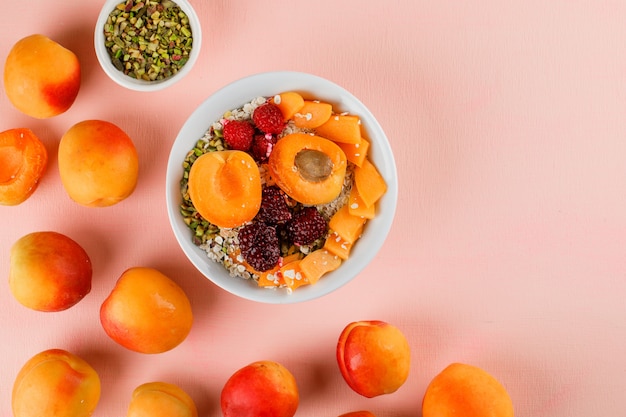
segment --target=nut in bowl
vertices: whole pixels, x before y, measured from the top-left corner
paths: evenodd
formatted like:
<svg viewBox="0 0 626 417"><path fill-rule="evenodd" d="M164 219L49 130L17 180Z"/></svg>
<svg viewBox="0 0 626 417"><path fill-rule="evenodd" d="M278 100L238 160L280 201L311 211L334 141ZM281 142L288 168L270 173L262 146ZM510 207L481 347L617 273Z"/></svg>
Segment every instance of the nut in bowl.
<svg viewBox="0 0 626 417"><path fill-rule="evenodd" d="M190 72L200 53L202 38L200 23L197 15L188 0L106 0L97 20L94 35L94 45L97 58L103 70L114 82L126 88L137 91L156 91L166 88L179 81Z"/></svg>
<svg viewBox="0 0 626 417"><path fill-rule="evenodd" d="M166 173L166 195L169 220L177 240L187 257L198 270L216 285L243 298L266 303L294 303L314 299L336 290L356 277L378 253L390 230L396 210L398 189L396 167L392 151L384 131L369 110L355 97L343 88L323 78L301 72L267 72L243 78L220 89L203 102L183 125L171 149ZM354 144L332 140L334 130L340 130L354 141L367 141L367 158L355 159ZM367 190L357 197L367 202L368 210L355 214L352 189ZM267 103L280 108L283 118L273 116ZM265 152L255 151L256 140L265 145ZM268 199L280 201L283 209L276 205L266 206ZM223 210L224 206L235 202L234 210ZM237 120L249 123L252 127L239 126ZM274 129L276 124L280 133L265 133ZM334 124L346 122L341 129ZM212 246L216 240L222 247Z"/></svg>

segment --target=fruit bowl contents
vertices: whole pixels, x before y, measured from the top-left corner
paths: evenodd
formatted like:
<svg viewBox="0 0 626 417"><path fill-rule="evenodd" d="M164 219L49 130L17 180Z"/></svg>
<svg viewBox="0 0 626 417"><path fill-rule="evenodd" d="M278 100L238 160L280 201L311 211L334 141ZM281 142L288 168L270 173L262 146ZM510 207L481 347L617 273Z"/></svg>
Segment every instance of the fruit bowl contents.
<svg viewBox="0 0 626 417"><path fill-rule="evenodd" d="M248 298L268 302L295 302L316 297L338 288L356 275L379 249L388 231L395 209L397 186L393 158L384 134L366 108L352 96L350 103L341 103L341 98L350 93L327 81L307 74L285 72L260 74L234 83L219 91L202 106L203 123L194 114L187 124L193 123L197 136L192 140L184 127L172 150L168 167L168 213L178 241L194 264L209 278L225 289ZM242 99L246 92L238 88L259 80L257 85L250 85L249 96L239 102L229 93L228 98L233 104L223 103L221 95L235 89ZM263 78L277 84L274 91L262 83ZM206 118L205 106L211 106L212 118ZM371 242L360 245L362 236ZM315 88L305 88L312 81ZM183 153L182 142L188 146Z"/></svg>
<svg viewBox="0 0 626 417"><path fill-rule="evenodd" d="M97 57L105 73L117 83L130 89L142 91L152 91L164 88L176 82L190 71L198 56L201 44L201 33L199 20L195 12L187 0L108 0L103 7L96 23L94 40Z"/></svg>

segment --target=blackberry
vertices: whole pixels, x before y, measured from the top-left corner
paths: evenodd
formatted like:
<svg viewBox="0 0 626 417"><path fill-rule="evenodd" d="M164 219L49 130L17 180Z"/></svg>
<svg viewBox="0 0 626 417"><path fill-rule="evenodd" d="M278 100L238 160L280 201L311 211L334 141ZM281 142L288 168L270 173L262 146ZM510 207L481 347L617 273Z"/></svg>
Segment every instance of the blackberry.
<svg viewBox="0 0 626 417"><path fill-rule="evenodd" d="M280 257L280 246L279 241L275 227L266 224L262 222L255 222L243 227L238 234L240 251L245 261L256 270L260 272L267 271L277 265Z"/></svg>
<svg viewBox="0 0 626 417"><path fill-rule="evenodd" d="M324 236L327 230L327 221L315 207L304 207L301 210L294 214L292 220L288 222L286 228L287 234L292 243L296 245L310 245L318 239Z"/></svg>
<svg viewBox="0 0 626 417"><path fill-rule="evenodd" d="M275 186L268 186L263 189L262 194L262 200L259 212L257 216L257 219L271 225L282 224L292 219L292 214L285 200L285 198L281 190Z"/></svg>

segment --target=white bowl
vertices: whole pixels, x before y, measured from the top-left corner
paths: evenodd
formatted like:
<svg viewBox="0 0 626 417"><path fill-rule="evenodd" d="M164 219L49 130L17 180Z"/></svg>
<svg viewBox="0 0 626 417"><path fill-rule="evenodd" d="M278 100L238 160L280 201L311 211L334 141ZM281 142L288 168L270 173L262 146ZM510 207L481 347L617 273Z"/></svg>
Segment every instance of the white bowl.
<svg viewBox="0 0 626 417"><path fill-rule="evenodd" d="M169 220L177 240L187 257L198 270L216 285L231 293L250 300L261 302L279 304L302 302L323 296L343 286L357 276L376 255L384 243L392 224L396 209L398 190L396 166L390 145L384 131L370 111L354 96L343 88L325 79L310 74L295 72L270 72L250 76L231 83L208 97L192 114L182 127L171 149L166 172L166 197ZM180 183L183 173L182 164L188 152L205 133L213 121L219 120L225 111L237 108L259 96L269 97L285 91L297 91L306 98L315 98L331 103L335 109L348 112L359 116L366 133L371 142L369 157L386 181L388 190L378 203L376 217L366 223L362 236L355 244L348 259L336 270L326 274L314 285L301 286L290 293L285 289L270 289L258 287L255 282L230 276L222 265L209 260L205 252L192 243L192 232L184 222L180 210L182 199L180 192Z"/></svg>
<svg viewBox="0 0 626 417"><path fill-rule="evenodd" d="M193 41L192 49L187 63L175 74L168 78L162 80L154 81L139 80L124 74L114 66L105 46L104 30L103 29L109 15L118 4L122 3L123 0L106 0L97 19L94 32L94 46L97 58L104 72L117 84L131 90L147 92L161 90L170 86L184 78L192 69L199 56L202 42L202 33L199 19L195 11L188 0L175 0L175 2L186 15L188 16L192 33Z"/></svg>

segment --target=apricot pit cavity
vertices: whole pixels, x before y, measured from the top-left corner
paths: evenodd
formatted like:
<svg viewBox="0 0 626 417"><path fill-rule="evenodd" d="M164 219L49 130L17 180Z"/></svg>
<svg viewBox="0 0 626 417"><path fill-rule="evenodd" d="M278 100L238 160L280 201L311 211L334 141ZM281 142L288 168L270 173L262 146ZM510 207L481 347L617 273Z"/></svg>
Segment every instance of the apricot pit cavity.
<svg viewBox="0 0 626 417"><path fill-rule="evenodd" d="M295 165L303 179L310 182L320 182L325 180L332 174L333 164L331 158L323 152L312 149L303 149L295 155Z"/></svg>

